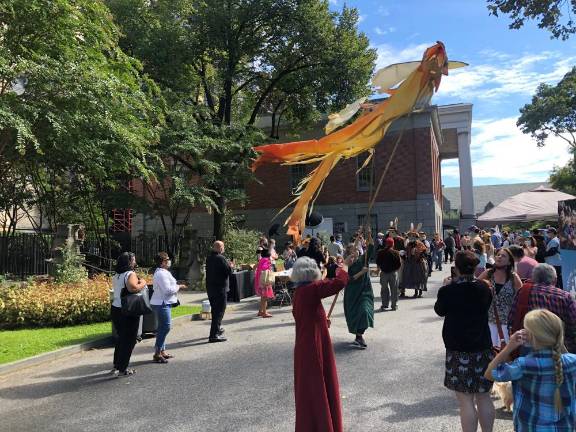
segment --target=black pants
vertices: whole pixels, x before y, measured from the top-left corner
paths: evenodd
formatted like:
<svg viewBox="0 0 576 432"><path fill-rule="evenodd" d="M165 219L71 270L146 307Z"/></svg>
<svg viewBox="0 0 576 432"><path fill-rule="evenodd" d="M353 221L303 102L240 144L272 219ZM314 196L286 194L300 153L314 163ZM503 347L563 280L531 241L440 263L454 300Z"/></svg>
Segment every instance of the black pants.
<svg viewBox="0 0 576 432"><path fill-rule="evenodd" d="M211 307L211 312L212 318L210 332L209 338L216 338L221 327L222 320L226 309L227 302L226 293L222 293L214 294L209 294L209 299Z"/></svg>
<svg viewBox="0 0 576 432"><path fill-rule="evenodd" d="M563 289L562 271L562 267L560 266L554 266L554 268L556 271L557 276L557 280L556 287Z"/></svg>
<svg viewBox="0 0 576 432"><path fill-rule="evenodd" d="M127 369L131 356L133 350L136 343L139 325L140 317L130 317L123 315L120 308L112 306L111 309L111 318L117 333L114 354L114 368L122 372L123 372Z"/></svg>
<svg viewBox="0 0 576 432"><path fill-rule="evenodd" d="M447 263L449 259L450 263L452 263L454 259L454 249L452 248L446 248L444 252L445 256L445 258L444 262Z"/></svg>

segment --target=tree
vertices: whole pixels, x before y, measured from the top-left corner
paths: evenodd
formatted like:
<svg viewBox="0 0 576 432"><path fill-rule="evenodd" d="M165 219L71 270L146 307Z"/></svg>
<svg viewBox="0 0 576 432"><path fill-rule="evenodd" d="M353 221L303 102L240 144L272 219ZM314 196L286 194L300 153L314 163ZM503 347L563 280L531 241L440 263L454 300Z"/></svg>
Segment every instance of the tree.
<svg viewBox="0 0 576 432"><path fill-rule="evenodd" d="M552 33L552 38L566 40L576 32L576 25L571 16L576 14L576 0L488 0L488 8L491 14L497 17L499 13L510 15L512 22L509 26L512 29L519 29L524 25L526 20L537 20L539 28L545 29Z"/></svg>
<svg viewBox="0 0 576 432"><path fill-rule="evenodd" d="M573 159L563 167L555 167L550 175L549 181L555 189L574 195L576 195L576 164Z"/></svg>
<svg viewBox="0 0 576 432"><path fill-rule="evenodd" d="M233 155L251 156L246 147L259 143L251 128L261 114L271 113L276 123L271 133L274 137L281 119L308 124L322 113L337 110L358 97L369 93L368 85L376 55L365 35L357 31L357 10L344 8L341 14L330 12L327 2L319 0L161 0L153 2L142 0L107 0L126 37L120 42L127 52L142 60L146 70L172 97L177 101L203 107L197 119L208 123L198 130L207 134L207 142L220 142L220 151L212 153L215 165L231 160L222 155L235 157L233 172L240 174L235 168L248 169L249 161L239 160ZM222 239L223 218L229 199L241 198L247 174L233 176L223 169L223 175L211 177L210 185L216 206L214 214L214 235ZM232 143L231 136L242 137L244 143ZM225 142L232 144L232 151L224 152ZM236 154L237 146L243 149Z"/></svg>
<svg viewBox="0 0 576 432"><path fill-rule="evenodd" d="M576 158L576 66L571 71L567 73L557 85L540 84L530 104L526 104L520 111L521 115L517 123L523 133L530 133L540 147L545 145L546 139L551 135L561 138L568 144Z"/></svg>
<svg viewBox="0 0 576 432"><path fill-rule="evenodd" d="M54 223L61 222L64 211L84 217L83 211L97 203L103 204L105 194L120 187L119 179L132 176L149 176L147 161L154 158L152 148L158 141L157 127L163 121L158 109L161 99L154 82L142 75L140 63L122 52L118 46L119 33L108 10L103 3L89 0L4 0L0 6L0 177L24 178L28 188L34 193L30 201ZM21 202L19 206L24 210L27 203ZM89 206L79 205L84 200Z"/></svg>

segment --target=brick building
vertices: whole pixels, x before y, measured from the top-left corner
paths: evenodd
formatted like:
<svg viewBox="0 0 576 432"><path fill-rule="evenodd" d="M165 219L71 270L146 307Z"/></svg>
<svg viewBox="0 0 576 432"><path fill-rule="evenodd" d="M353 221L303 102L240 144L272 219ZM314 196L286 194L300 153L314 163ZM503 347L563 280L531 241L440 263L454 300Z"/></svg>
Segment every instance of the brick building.
<svg viewBox="0 0 576 432"><path fill-rule="evenodd" d="M470 155L471 104L458 104L443 106L431 106L393 124L375 152L375 184L379 180L397 139L401 140L372 211L371 220L373 230L385 230L393 219L398 217L400 230L407 230L411 222L424 224L422 229L430 233L442 230L442 194L440 162L445 159L459 158L460 164L462 200L462 224L469 223L474 214L473 194L466 195L467 189L472 187ZM354 231L366 221L370 189L370 168L365 168L357 173L366 156L362 155L356 158L341 161L333 170L327 179L313 209L325 217L332 219L334 230L345 235ZM273 220L278 211L291 200L292 191L307 172L311 169L312 165L283 166L279 165L266 165L259 168L256 175L260 183L254 182L247 185L248 201L247 206L234 212L244 216L246 226L266 233L273 223L283 223L289 213L288 209ZM211 234L212 230L212 216L204 212L196 212L189 223L201 233ZM136 215L133 222L133 233L159 231L156 221ZM314 130L298 138L305 139L322 136L323 122ZM266 119L262 119L260 125L266 129Z"/></svg>

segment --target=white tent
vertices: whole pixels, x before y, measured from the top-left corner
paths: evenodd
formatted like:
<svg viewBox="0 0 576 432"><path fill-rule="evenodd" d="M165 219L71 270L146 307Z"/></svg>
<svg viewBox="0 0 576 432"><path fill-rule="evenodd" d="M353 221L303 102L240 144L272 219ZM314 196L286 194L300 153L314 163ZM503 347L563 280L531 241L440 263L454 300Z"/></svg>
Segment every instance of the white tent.
<svg viewBox="0 0 576 432"><path fill-rule="evenodd" d="M549 188L540 185L538 188L510 197L497 206L482 215L478 217L478 222L483 224L494 223L519 222L525 222L543 220L556 220L558 217L558 201L568 200L576 198L574 196Z"/></svg>

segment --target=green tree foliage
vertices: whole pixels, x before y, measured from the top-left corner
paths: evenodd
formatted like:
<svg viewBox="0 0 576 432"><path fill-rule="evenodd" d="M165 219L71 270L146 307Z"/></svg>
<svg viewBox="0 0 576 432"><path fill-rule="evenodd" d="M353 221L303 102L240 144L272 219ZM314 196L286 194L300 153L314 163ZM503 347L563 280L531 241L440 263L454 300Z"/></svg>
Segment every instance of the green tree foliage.
<svg viewBox="0 0 576 432"><path fill-rule="evenodd" d="M230 200L244 199L244 184L249 175L249 159L254 156L250 148L262 142L260 136L252 128L261 114L272 114L274 121L270 136L276 136L281 119L307 126L323 113L332 111L369 92L368 84L376 56L366 37L357 30L358 13L354 9L344 8L341 14L330 12L327 2L318 0L162 0L151 2L144 0L107 0L125 36L120 42L125 51L141 60L147 73L159 83L169 106L165 134L172 139L167 152L201 177L206 193L214 203L214 234L218 239L223 237L223 216ZM181 112L193 117L197 127L188 133L178 126ZM198 134L192 143L188 138Z"/></svg>
<svg viewBox="0 0 576 432"><path fill-rule="evenodd" d="M120 179L148 175L147 161L154 158L151 148L158 140L157 126L161 123L159 94L153 81L142 76L140 63L122 52L118 46L118 30L103 2L87 0L4 0L0 5L0 177L5 178L24 178L38 208L54 216L69 203L74 204L67 209L72 213L81 210L80 201L93 202L91 194L116 189Z"/></svg>
<svg viewBox="0 0 576 432"><path fill-rule="evenodd" d="M549 180L553 187L558 190L574 195L576 195L576 164L573 159L563 167L556 167L552 172Z"/></svg>
<svg viewBox="0 0 576 432"><path fill-rule="evenodd" d="M544 146L547 138L551 135L561 138L570 146L572 152L576 151L576 66L563 77L557 85L540 84L530 103L525 105L520 111L521 115L517 122L523 133L530 133L536 139L538 146Z"/></svg>
<svg viewBox="0 0 576 432"><path fill-rule="evenodd" d="M519 29L525 24L526 20L534 20L538 21L538 27L547 30L551 33L553 38L565 40L576 32L576 26L573 20L573 16L576 15L576 0L488 0L488 8L491 14L496 16L500 13L509 15L513 22L508 26L512 29Z"/></svg>

